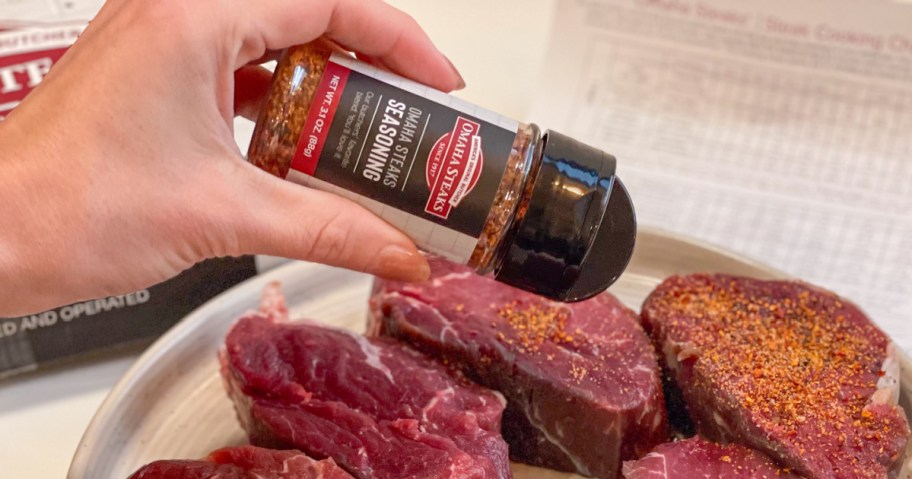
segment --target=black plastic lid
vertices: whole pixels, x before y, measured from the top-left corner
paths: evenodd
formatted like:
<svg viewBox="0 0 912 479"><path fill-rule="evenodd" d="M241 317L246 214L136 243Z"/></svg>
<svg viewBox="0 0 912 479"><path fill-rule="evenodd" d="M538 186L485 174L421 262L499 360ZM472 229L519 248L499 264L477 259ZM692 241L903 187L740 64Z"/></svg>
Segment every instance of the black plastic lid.
<svg viewBox="0 0 912 479"><path fill-rule="evenodd" d="M527 209L495 275L497 280L556 300L568 302L583 300L602 292L618 279L627 266L633 251L636 234L635 212L627 192L620 179L615 176L616 160L613 156L554 131L547 131L543 137L541 165L536 177Z"/></svg>

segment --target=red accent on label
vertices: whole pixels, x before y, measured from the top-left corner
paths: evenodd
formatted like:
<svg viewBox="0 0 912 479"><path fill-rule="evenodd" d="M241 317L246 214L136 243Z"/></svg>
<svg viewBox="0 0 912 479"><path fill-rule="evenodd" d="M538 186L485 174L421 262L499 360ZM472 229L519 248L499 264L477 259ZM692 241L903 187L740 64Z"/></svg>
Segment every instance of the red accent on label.
<svg viewBox="0 0 912 479"><path fill-rule="evenodd" d="M453 130L437 140L429 155L426 170L426 180L430 190L430 195L425 207L425 212L443 219L447 219L452 209L458 206L459 202L476 186L482 170L483 160L481 147L480 124L459 116Z"/></svg>
<svg viewBox="0 0 912 479"><path fill-rule="evenodd" d="M67 47L23 53L0 58L0 119L7 114L26 97L29 92L41 82L50 69L66 51Z"/></svg>
<svg viewBox="0 0 912 479"><path fill-rule="evenodd" d="M315 95L292 162L291 168L311 176L315 173L329 131L350 73L350 69L332 62L328 62L320 84Z"/></svg>

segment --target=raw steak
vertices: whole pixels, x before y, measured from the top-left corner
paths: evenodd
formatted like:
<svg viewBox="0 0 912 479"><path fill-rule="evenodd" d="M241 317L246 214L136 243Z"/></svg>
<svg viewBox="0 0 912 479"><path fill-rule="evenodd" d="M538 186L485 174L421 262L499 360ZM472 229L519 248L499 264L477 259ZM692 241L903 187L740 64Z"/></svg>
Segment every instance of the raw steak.
<svg viewBox="0 0 912 479"><path fill-rule="evenodd" d="M635 314L608 293L580 303L559 304L473 274L467 268L439 260L432 260L432 279L422 284L379 282L372 300L373 333L397 338L464 371L474 381L502 392L508 403L504 416L504 434L514 459L526 463L603 478L617 478L622 460L638 457L669 438L657 357Z"/></svg>
<svg viewBox="0 0 912 479"><path fill-rule="evenodd" d="M810 478L845 479L880 479L894 476L910 432L904 412L897 406L899 369L890 341L858 308L835 295L800 282L758 280L721 275L694 275L668 278L644 301L643 318L658 344L664 361L680 389L699 433L714 441L742 443L762 451L780 463Z"/></svg>
<svg viewBox="0 0 912 479"><path fill-rule="evenodd" d="M222 449L212 452L206 460L169 460L157 461L143 467L133 474L129 479L353 479L350 475L336 465L332 459L317 461L298 451L291 450L281 451L260 448L252 446L242 446Z"/></svg>
<svg viewBox="0 0 912 479"><path fill-rule="evenodd" d="M641 459L623 463L623 474L626 479L687 479L691 478L710 479L798 479L798 476L778 466L762 453L744 446L732 444L721 445L697 437L686 440L662 444Z"/></svg>
<svg viewBox="0 0 912 479"><path fill-rule="evenodd" d="M223 374L240 419L253 444L267 447L300 449L315 457L329 457L357 478L393 479L408 478L511 478L507 447L499 431L505 402L501 395L471 383L459 374L390 339L370 339L348 332L306 323L284 323L286 311L279 295L273 290L266 291L265 311L245 315L230 329L222 354Z"/></svg>

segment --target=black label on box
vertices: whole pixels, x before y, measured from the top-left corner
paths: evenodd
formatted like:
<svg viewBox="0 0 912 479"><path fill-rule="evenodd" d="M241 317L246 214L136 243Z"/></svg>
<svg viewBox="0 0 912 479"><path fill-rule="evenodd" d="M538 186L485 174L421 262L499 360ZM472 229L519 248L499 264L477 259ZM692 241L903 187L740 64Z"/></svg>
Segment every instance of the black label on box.
<svg viewBox="0 0 912 479"><path fill-rule="evenodd" d="M234 285L257 274L253 257L212 259L202 262L172 279L149 288L129 294L76 303L40 313L16 318L0 319L0 376L31 369L43 364L74 357L90 352L152 339L160 335L189 313L213 297Z"/></svg>

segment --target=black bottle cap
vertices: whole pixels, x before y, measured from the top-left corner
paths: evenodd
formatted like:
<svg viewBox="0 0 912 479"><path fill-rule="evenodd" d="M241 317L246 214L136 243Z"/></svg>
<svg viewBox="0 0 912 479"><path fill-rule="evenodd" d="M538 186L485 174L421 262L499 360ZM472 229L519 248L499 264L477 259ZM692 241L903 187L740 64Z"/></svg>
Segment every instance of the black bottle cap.
<svg viewBox="0 0 912 479"><path fill-rule="evenodd" d="M543 136L541 165L534 182L529 203L495 274L497 280L556 300L568 302L583 300L600 293L617 280L628 265L634 246L636 234L636 221L632 203L622 182L615 174L616 160L613 156L555 132L549 131Z"/></svg>

